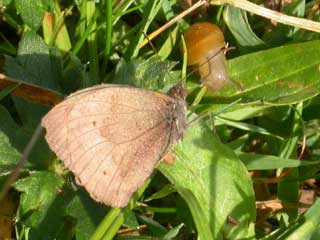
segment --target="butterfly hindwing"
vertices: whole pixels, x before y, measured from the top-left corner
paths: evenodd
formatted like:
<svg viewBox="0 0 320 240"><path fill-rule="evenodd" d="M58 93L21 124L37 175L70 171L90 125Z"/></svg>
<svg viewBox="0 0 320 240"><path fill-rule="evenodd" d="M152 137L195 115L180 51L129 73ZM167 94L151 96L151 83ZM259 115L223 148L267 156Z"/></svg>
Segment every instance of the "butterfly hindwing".
<svg viewBox="0 0 320 240"><path fill-rule="evenodd" d="M46 130L46 139L50 147L74 174L79 184L83 185L93 198L98 201L114 207L123 207L127 205L131 196L152 172L155 166L164 155L172 143L172 134L173 128L172 124L168 119L173 110L174 99L166 95L142 89L113 85L104 85L77 92L53 108L42 120L42 125Z"/></svg>

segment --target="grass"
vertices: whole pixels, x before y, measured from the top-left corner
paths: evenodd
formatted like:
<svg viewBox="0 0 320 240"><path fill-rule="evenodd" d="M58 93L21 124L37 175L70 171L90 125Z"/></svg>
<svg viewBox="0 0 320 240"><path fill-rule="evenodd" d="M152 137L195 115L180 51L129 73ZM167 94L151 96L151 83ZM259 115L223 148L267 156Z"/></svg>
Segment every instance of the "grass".
<svg viewBox="0 0 320 240"><path fill-rule="evenodd" d="M0 54L4 56L0 68L8 78L0 77L0 186L2 197L0 208L0 238L33 239L275 239L316 239L319 234L319 169L320 142L319 127L320 58L318 25L319 19L319 2L297 0L280 7L281 12L298 18L281 17L282 24L243 11L242 8L258 14L264 9L243 1L214 1L205 8L201 8L175 22L158 35L151 34L183 11L179 1L158 0L154 1L44 1L4 0L0 2L1 12ZM161 162L147 181L136 191L126 209L112 208L95 202L83 188L76 185L73 176L51 150L41 133L30 154L23 152L34 140L32 136L42 118L51 107L47 103L61 101L61 95L68 95L77 90L103 83L124 84L165 93L182 79L186 82L189 109L188 118L189 123L197 116L211 115L189 126L182 139L173 149L174 161L172 165ZM195 22L206 21L219 25L228 43L236 49L227 53L229 77L241 85L243 90L231 84L216 92L209 92L202 88L197 74L190 67L186 73L186 56L181 55L179 49L182 32ZM19 178L6 184L12 173L20 169ZM15 167L27 156L27 161L22 169ZM313 21L308 30L303 29L308 19ZM262 15L275 20L279 17ZM151 43L140 46L151 39ZM222 5L226 2L234 6Z"/></svg>

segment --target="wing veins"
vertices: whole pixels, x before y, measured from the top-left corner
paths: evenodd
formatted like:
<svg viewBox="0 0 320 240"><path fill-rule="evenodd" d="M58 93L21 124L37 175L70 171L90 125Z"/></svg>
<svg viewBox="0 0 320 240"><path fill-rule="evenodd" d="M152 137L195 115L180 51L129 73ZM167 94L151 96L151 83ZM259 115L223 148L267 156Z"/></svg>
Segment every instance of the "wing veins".
<svg viewBox="0 0 320 240"><path fill-rule="evenodd" d="M164 122L161 122L157 124L153 127L149 129L148 129L144 132L136 137L135 140L137 140L137 139L150 131L150 129L152 130L154 129L163 123ZM103 161L102 160L99 166L98 165L96 169L88 180L86 184L85 185L91 180L93 175L95 175L97 170L100 168ZM115 147L113 148L117 148L120 144L121 145L125 144L131 141L129 140L130 141L125 141L120 143ZM110 183L118 171L118 168L113 175L110 181L109 180L109 185ZM122 159L119 164L120 165L122 165ZM122 155L125 156L125 154Z"/></svg>
<svg viewBox="0 0 320 240"><path fill-rule="evenodd" d="M109 142L118 146L121 145L125 144L132 141L133 140L127 140L116 144L110 141L103 140L103 141L97 143L93 145L86 149L82 155L76 160L78 161L72 161L72 159L71 158L71 163L69 168L72 169L74 165L75 164L83 158L87 152L88 152L93 148L97 146L106 142ZM136 140L142 136L146 133L148 133L148 131L152 130L157 127L163 123L163 122L164 121L160 122L151 128L147 129L143 132L137 136L136 136L132 139ZM100 164L93 173L88 181L89 182L92 177L96 172L101 165L102 164ZM90 163L90 161L87 161L88 164L85 165L85 169ZM68 151L71 153L72 153L72 151ZM94 156L93 154L92 156Z"/></svg>
<svg viewBox="0 0 320 240"><path fill-rule="evenodd" d="M94 117L96 116L103 117L104 115L108 115L112 116L117 115L132 115L133 113L140 112L147 112L144 110L139 110L130 112L122 113L114 113L116 112L109 113L102 113L96 114L98 113L82 115L78 117L73 118L69 120L68 119L68 124L72 122L81 119L79 120L86 118ZM61 123L56 123L58 124L52 125L52 128L57 128L57 126ZM151 110L146 110L151 112L155 112L157 111ZM58 116L57 118L59 118Z"/></svg>
<svg viewBox="0 0 320 240"><path fill-rule="evenodd" d="M122 180L117 190L117 194L115 195L114 196L115 200L116 198L119 194L119 192L124 182L125 184L126 180L126 179L128 175L129 171L130 168L131 170L131 165L135 162L129 161L129 163L125 175ZM158 158L156 162L160 161L161 159L164 155L164 154L167 150L170 144L169 145L170 140L169 142L170 137L169 137L166 145L163 149L162 153L158 155L160 156L159 160ZM170 133L165 136L171 136L171 132L172 132L170 129ZM153 145L157 144L155 140ZM138 152L139 148L137 148L136 152ZM146 146L143 144L139 145L142 146ZM156 136L162 135L160 134ZM144 141L144 142L148 142L146 141L148 140ZM151 136L152 138L152 135Z"/></svg>
<svg viewBox="0 0 320 240"><path fill-rule="evenodd" d="M122 103L119 102L119 103L108 101L102 101L90 99L82 102L70 101L70 103L66 102L64 103L60 106L57 105L56 109L54 110L63 110L64 108L73 107L74 107L75 103L77 106L82 105L86 105L90 103L101 103L102 106L106 104L109 105L116 106L120 106L129 108L135 110L142 110L137 108L136 108L133 106ZM145 109L149 111L153 111L155 110L149 109Z"/></svg>

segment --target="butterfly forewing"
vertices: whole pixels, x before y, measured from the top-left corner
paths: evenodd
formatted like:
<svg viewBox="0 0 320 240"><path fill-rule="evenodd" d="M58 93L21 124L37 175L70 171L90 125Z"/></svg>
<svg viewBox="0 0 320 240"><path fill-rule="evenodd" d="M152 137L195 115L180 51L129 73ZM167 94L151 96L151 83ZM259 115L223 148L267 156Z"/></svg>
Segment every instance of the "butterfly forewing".
<svg viewBox="0 0 320 240"><path fill-rule="evenodd" d="M114 207L123 207L127 205L131 196L152 172L155 166L176 139L176 123L172 121L172 113L175 108L175 99L163 94L136 88L112 85L105 85L77 92L53 108L42 120L42 124L46 131L46 139L50 147L65 164L75 175L78 183L84 186L93 198L98 201Z"/></svg>

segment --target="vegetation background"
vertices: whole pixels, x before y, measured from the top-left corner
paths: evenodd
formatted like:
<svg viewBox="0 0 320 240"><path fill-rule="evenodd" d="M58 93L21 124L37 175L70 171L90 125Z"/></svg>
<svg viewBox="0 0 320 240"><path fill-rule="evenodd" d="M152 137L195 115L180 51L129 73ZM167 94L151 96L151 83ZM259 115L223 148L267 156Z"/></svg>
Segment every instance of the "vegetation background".
<svg viewBox="0 0 320 240"><path fill-rule="evenodd" d="M319 33L278 23L244 11L236 6L252 6L246 1L212 1L188 15L180 19L151 42L157 52L148 44L141 49L145 36L169 21L188 7L188 1L165 0L141 1L128 0L120 1L102 0L98 1L18 0L0 0L0 36L1 72L23 83L4 85L10 80L1 78L0 91L0 184L1 188L0 221L0 238L31 239L257 239L319 239L320 203L317 197L319 193L320 145L319 135L320 49ZM124 209L111 209L93 201L83 189L75 185L72 176L50 150L43 137L38 140L21 172L19 179L13 182L9 192L5 191L5 182L14 170L42 117L51 108L42 104L46 96L40 89L50 89L55 91L50 100L69 94L75 90L106 82L125 84L165 92L182 79L186 80L190 112L195 114L212 113L211 118L206 119L188 129L182 142L174 148L175 161L172 166L162 163L142 188L136 193L128 207ZM228 70L230 77L242 85L243 91L231 85L218 92L204 94L196 74L186 75L185 59L180 55L179 44L182 33L191 23L205 21L218 24L225 34L226 41L236 49L228 52ZM316 0L267 1L255 0L253 10L262 6L289 15L316 21L320 20L320 2ZM35 85L34 92L24 92L23 82ZM38 96L36 101L29 101L34 95Z"/></svg>

